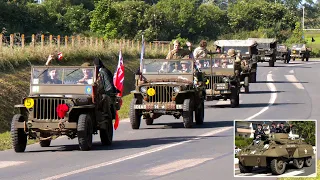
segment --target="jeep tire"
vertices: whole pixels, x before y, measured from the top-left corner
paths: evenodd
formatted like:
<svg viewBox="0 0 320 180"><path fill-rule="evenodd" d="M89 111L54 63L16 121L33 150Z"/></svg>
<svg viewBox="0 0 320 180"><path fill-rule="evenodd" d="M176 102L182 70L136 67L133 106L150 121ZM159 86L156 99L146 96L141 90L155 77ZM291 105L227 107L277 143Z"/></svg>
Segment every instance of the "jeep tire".
<svg viewBox="0 0 320 180"><path fill-rule="evenodd" d="M23 116L20 114L15 114L12 119L11 128L11 133L12 145L15 152L24 152L26 148L27 142L27 134L25 133L23 128L16 128L15 126L15 122L23 122L25 121Z"/></svg>
<svg viewBox="0 0 320 180"><path fill-rule="evenodd" d="M139 129L141 122L141 116L142 116L140 112L140 110L138 110L134 109L134 105L138 104L138 99L134 98L133 98L130 105L130 112L129 116L132 129Z"/></svg>
<svg viewBox="0 0 320 180"><path fill-rule="evenodd" d="M88 114L80 114L79 118L78 119L77 129L77 133L80 150L85 151L87 151L91 149L92 147L93 129L92 121L90 115Z"/></svg>
<svg viewBox="0 0 320 180"><path fill-rule="evenodd" d="M204 120L204 100L201 100L200 104L195 110L195 120L197 125L199 125L203 124Z"/></svg>
<svg viewBox="0 0 320 180"><path fill-rule="evenodd" d="M190 99L185 99L183 105L183 112L182 112L184 127L187 128L192 128L193 122L193 114L192 103Z"/></svg>

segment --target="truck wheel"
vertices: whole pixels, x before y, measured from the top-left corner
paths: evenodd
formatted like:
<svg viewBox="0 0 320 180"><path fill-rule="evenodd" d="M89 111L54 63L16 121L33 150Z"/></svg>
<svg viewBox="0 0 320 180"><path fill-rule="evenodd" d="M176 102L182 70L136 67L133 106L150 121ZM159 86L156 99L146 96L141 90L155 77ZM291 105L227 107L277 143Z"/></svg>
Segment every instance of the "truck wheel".
<svg viewBox="0 0 320 180"><path fill-rule="evenodd" d="M99 130L100 138L102 145L107 145L107 146L112 144L113 138L113 124L111 119L110 119L105 123L107 124L106 126L107 128L105 129L101 129Z"/></svg>
<svg viewBox="0 0 320 180"><path fill-rule="evenodd" d="M234 87L232 87L231 90L231 96L230 100L231 104L231 107L234 108L239 106L239 96L238 87L236 86Z"/></svg>
<svg viewBox="0 0 320 180"><path fill-rule="evenodd" d="M51 143L51 139L47 139L49 140L40 140L40 146L43 147L49 147ZM50 137L50 133L41 132L40 135L40 137L45 138L46 138Z"/></svg>
<svg viewBox="0 0 320 180"><path fill-rule="evenodd" d="M312 160L311 162L312 158L313 157L309 157L305 158L304 162L304 166L309 167L312 165Z"/></svg>
<svg viewBox="0 0 320 180"><path fill-rule="evenodd" d="M185 99L183 105L183 114L182 112L184 127L187 128L192 128L193 122L193 113L192 104L190 99Z"/></svg>
<svg viewBox="0 0 320 180"><path fill-rule="evenodd" d="M154 121L154 119L149 117L149 119L148 117L145 121L147 126L148 125L152 125Z"/></svg>
<svg viewBox="0 0 320 180"><path fill-rule="evenodd" d="M12 119L11 128L11 133L12 145L15 152L24 152L26 148L27 142L27 135L24 131L24 129L20 128L15 128L15 122L23 122L25 121L23 116L20 114L15 114Z"/></svg>
<svg viewBox="0 0 320 180"><path fill-rule="evenodd" d="M195 120L197 125L199 125L203 124L204 118L204 100L202 100L200 106L201 107L196 108L195 113Z"/></svg>
<svg viewBox="0 0 320 180"><path fill-rule="evenodd" d="M87 151L91 149L92 147L92 140L93 128L91 118L89 114L81 114L78 119L77 130L77 134L78 138L79 146L82 151Z"/></svg>
<svg viewBox="0 0 320 180"><path fill-rule="evenodd" d="M283 174L286 168L286 162L282 161L284 160L278 159L273 159L270 164L272 174L276 175L280 175Z"/></svg>
<svg viewBox="0 0 320 180"><path fill-rule="evenodd" d="M130 121L132 129L139 129L141 122L141 116L142 116L140 112L140 110L138 110L134 109L134 105L138 104L138 99L134 98L133 98L130 105L130 111L129 118L130 116Z"/></svg>
<svg viewBox="0 0 320 180"><path fill-rule="evenodd" d="M247 75L244 79L244 83L245 93L249 93L249 78Z"/></svg>
<svg viewBox="0 0 320 180"><path fill-rule="evenodd" d="M304 159L302 158L298 158L300 159L294 159L293 161L293 165L298 169L299 169L303 168L304 164Z"/></svg>
<svg viewBox="0 0 320 180"><path fill-rule="evenodd" d="M253 167L251 166L243 166L239 161L239 168L241 173L251 173L253 169Z"/></svg>

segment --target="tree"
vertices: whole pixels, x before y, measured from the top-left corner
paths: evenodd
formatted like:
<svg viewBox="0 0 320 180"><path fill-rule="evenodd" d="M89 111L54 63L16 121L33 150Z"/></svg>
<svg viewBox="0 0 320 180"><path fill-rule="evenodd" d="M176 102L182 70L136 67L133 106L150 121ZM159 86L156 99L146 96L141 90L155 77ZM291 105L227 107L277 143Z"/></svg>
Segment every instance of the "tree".
<svg viewBox="0 0 320 180"><path fill-rule="evenodd" d="M300 22L296 22L295 29L294 29L292 34L290 38L287 41L287 43L291 43L289 44L296 43L306 43L304 39L303 40L303 35L304 35L303 31L301 27L301 23Z"/></svg>
<svg viewBox="0 0 320 180"><path fill-rule="evenodd" d="M293 128L295 128L297 132L300 136L300 137L304 138L307 143L309 143L314 146L315 144L315 140L316 132L315 122L313 121L293 121L289 123L293 125Z"/></svg>

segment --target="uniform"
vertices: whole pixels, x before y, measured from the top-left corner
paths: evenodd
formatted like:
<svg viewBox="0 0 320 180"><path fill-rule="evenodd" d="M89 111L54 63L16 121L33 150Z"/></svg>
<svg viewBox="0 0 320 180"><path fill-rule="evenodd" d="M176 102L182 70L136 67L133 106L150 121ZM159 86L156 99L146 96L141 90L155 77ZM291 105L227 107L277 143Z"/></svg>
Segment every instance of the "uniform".
<svg viewBox="0 0 320 180"><path fill-rule="evenodd" d="M194 51L193 53L193 57L196 59L201 58L205 58L206 56L209 52L206 48L201 47L197 47Z"/></svg>
<svg viewBox="0 0 320 180"><path fill-rule="evenodd" d="M254 134L254 139L261 139L263 135L266 135L264 131L265 130L260 129L262 130L257 129ZM260 136L260 137L257 136L261 135Z"/></svg>
<svg viewBox="0 0 320 180"><path fill-rule="evenodd" d="M167 54L166 59L181 59L185 57L186 56L191 54L191 52L192 51L183 49L175 50L176 49L172 50Z"/></svg>

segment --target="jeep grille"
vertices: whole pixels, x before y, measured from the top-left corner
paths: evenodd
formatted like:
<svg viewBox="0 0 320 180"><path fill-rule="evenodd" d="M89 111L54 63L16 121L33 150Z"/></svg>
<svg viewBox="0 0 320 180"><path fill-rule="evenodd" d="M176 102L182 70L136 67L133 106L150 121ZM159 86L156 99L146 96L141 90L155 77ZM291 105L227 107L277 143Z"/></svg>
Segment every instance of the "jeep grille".
<svg viewBox="0 0 320 180"><path fill-rule="evenodd" d="M156 86L147 86L147 89L151 88L155 89L155 95L153 96L149 96L148 94L148 102L172 102L172 96L174 92L173 87L165 85L158 85Z"/></svg>
<svg viewBox="0 0 320 180"><path fill-rule="evenodd" d="M56 109L59 104L63 104L66 103L66 99L52 98L42 98L38 99L35 99L34 106L33 114L33 118L39 120L44 120L48 119L55 120L61 119L57 116L57 112Z"/></svg>
<svg viewBox="0 0 320 180"><path fill-rule="evenodd" d="M206 85L206 89L214 89L214 84L217 83L222 83L223 81L223 76L207 76L206 78L210 79L209 80L209 84Z"/></svg>

